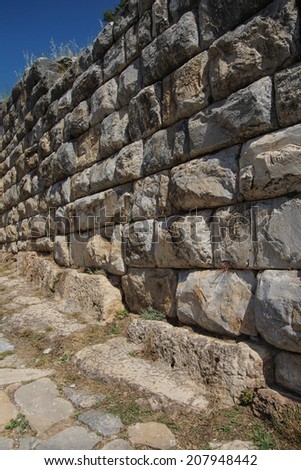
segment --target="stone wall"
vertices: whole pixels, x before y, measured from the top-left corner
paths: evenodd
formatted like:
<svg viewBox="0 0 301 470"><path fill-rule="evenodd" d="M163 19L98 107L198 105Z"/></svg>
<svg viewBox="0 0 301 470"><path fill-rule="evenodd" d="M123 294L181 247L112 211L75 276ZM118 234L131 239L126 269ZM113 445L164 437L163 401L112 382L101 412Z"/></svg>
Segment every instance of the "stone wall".
<svg viewBox="0 0 301 470"><path fill-rule="evenodd" d="M256 338L277 348L275 364L277 383L300 394L301 336L301 175L301 101L300 22L298 2L290 0L216 0L130 0L126 13L104 28L92 45L78 59L56 62L40 58L15 86L3 110L3 136L1 158L1 172L4 193L1 206L0 242L3 250L14 253L31 251L50 256L62 267L100 270L122 293L125 304L134 313L151 306L163 311L173 321L200 328L203 333L241 341L245 338Z"/></svg>

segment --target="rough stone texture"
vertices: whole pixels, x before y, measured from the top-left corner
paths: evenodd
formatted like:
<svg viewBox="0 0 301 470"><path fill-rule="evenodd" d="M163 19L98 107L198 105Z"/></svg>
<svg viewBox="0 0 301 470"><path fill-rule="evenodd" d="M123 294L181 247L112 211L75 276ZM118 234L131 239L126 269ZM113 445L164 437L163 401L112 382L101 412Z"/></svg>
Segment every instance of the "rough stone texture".
<svg viewBox="0 0 301 470"><path fill-rule="evenodd" d="M8 352L11 352L15 350L14 345L12 345L9 341L2 337L0 337L0 354Z"/></svg>
<svg viewBox="0 0 301 470"><path fill-rule="evenodd" d="M6 438L2 437L0 437L0 450L9 450L13 449L14 442L13 439Z"/></svg>
<svg viewBox="0 0 301 470"><path fill-rule="evenodd" d="M300 157L301 153L300 124L290 128L269 134L246 143L243 147L240 162L240 191L246 200L253 200L261 198L268 198L285 195L290 192L301 192L301 162Z"/></svg>
<svg viewBox="0 0 301 470"><path fill-rule="evenodd" d="M122 278L122 286L125 296L125 300L131 311L138 313L149 307L153 307L158 310L163 312L170 317L175 317L175 304L174 299L177 282L177 276L174 271L165 269L146 269L130 268L127 275Z"/></svg>
<svg viewBox="0 0 301 470"><path fill-rule="evenodd" d="M110 283L110 282L104 275L94 275L72 272L65 272L58 283L57 290L62 297L69 310L80 311L86 310L95 312L98 319L107 321L112 319L118 310L123 310L124 306L123 305L120 291Z"/></svg>
<svg viewBox="0 0 301 470"><path fill-rule="evenodd" d="M121 74L119 78L118 99L118 103L122 106L126 106L130 101L140 90L141 86L140 81L141 81L140 74L140 63L137 59L125 69Z"/></svg>
<svg viewBox="0 0 301 470"><path fill-rule="evenodd" d="M278 384L291 391L297 393L301 396L301 357L299 354L295 354L284 352L280 352L276 357L276 381Z"/></svg>
<svg viewBox="0 0 301 470"><path fill-rule="evenodd" d="M95 445L101 441L101 438L94 433L88 431L82 427L76 426L65 429L52 437L41 443L36 446L36 450L89 450L93 449Z"/></svg>
<svg viewBox="0 0 301 470"><path fill-rule="evenodd" d="M115 440L108 442L104 447L103 445L102 450L134 450L129 443L129 442L123 439L115 439Z"/></svg>
<svg viewBox="0 0 301 470"><path fill-rule="evenodd" d="M235 202L237 190L237 182L238 164L237 159L240 148L236 146L213 155L192 161L174 168L171 170L170 200L176 210L188 211L199 208L207 208L220 206Z"/></svg>
<svg viewBox="0 0 301 470"><path fill-rule="evenodd" d="M137 357L133 357L130 353L139 350L139 345L128 342L122 337L112 339L103 344L88 347L77 353L74 360L77 367L80 371L90 378L101 380L118 385L119 384L124 384L144 393L147 397L158 404L160 409L167 409L174 410L186 408L187 411L200 412L206 412L208 405L205 395L204 387L192 381L186 373L182 371L175 372L172 368L161 361L150 361Z"/></svg>
<svg viewBox="0 0 301 470"><path fill-rule="evenodd" d="M98 411L94 410L90 410L82 413L78 416L79 421L85 424L91 428L104 436L109 437L118 434L121 429L122 429L123 425L119 417L111 414Z"/></svg>
<svg viewBox="0 0 301 470"><path fill-rule="evenodd" d="M274 124L272 112L272 83L270 78L266 77L254 83L248 87L232 95L226 100L212 106L190 118L189 123L189 130L191 150L191 156L196 156L217 150L223 147L227 147L243 141L254 136L273 130Z"/></svg>
<svg viewBox="0 0 301 470"><path fill-rule="evenodd" d="M278 121L281 127L285 127L301 121L301 109L299 97L301 92L299 86L301 74L301 65L296 65L296 66L281 72L275 75L275 83L276 103L277 115Z"/></svg>
<svg viewBox="0 0 301 470"><path fill-rule="evenodd" d="M101 85L102 81L102 68L97 65L93 65L78 77L75 81L72 88L72 100L75 106L86 99L90 97L97 88Z"/></svg>
<svg viewBox="0 0 301 470"><path fill-rule="evenodd" d="M133 445L144 445L155 449L159 449L166 450L176 447L176 441L175 437L171 431L169 430L167 426L161 423L153 422L149 422L147 423L137 423L133 425L128 428L128 435L129 439Z"/></svg>
<svg viewBox="0 0 301 470"><path fill-rule="evenodd" d="M199 21L201 41L200 43L202 49L207 49L210 44L216 39L246 20L270 3L271 3L271 0L257 0L250 2L246 0L218 0L213 3L211 0L204 0L199 3Z"/></svg>
<svg viewBox="0 0 301 470"><path fill-rule="evenodd" d="M273 10L269 9L261 15L255 17L248 23L239 27L233 32L228 33L214 43L209 50L211 91L215 100L223 99L235 91L248 85L263 76L273 74L279 67L292 62L293 58L299 54L298 50L299 30L298 12L294 1L276 1Z"/></svg>
<svg viewBox="0 0 301 470"><path fill-rule="evenodd" d="M117 99L118 85L117 81L114 77L106 83L95 91L91 98L91 116L90 123L92 127L103 120L103 119L116 110L117 104Z"/></svg>
<svg viewBox="0 0 301 470"><path fill-rule="evenodd" d="M40 440L36 439L33 437L24 437L19 439L19 445L18 450L32 450L36 448L36 447L40 442Z"/></svg>
<svg viewBox="0 0 301 470"><path fill-rule="evenodd" d="M162 106L163 122L164 126L170 125L179 120L188 117L204 108L208 106L210 93L209 88L209 79L208 54L205 52L196 56L163 80L163 95Z"/></svg>
<svg viewBox="0 0 301 470"><path fill-rule="evenodd" d="M33 380L41 379L42 378L53 374L53 371L49 370L25 369L13 369L7 368L1 370L0 386L12 384L16 383L29 382Z"/></svg>
<svg viewBox="0 0 301 470"><path fill-rule="evenodd" d="M167 215L170 213L170 204L168 200L169 174L168 172L162 172L140 180L134 183L134 188L132 202L132 220L143 220L152 218L156 218L160 216Z"/></svg>
<svg viewBox="0 0 301 470"><path fill-rule="evenodd" d="M10 420L16 418L18 414L18 410L12 403L6 393L0 391L0 429L3 430L3 429L6 425L10 423Z"/></svg>
<svg viewBox="0 0 301 470"><path fill-rule="evenodd" d="M126 265L132 267L155 267L156 265L154 255L154 243L153 239L154 235L154 220L144 220L142 221L125 225L123 236L125 259Z"/></svg>
<svg viewBox="0 0 301 470"><path fill-rule="evenodd" d="M160 128L162 123L161 114L161 84L156 84L145 88L136 95L131 101L129 105L129 132L132 140L138 140L142 138L145 138L152 134Z"/></svg>
<svg viewBox="0 0 301 470"><path fill-rule="evenodd" d="M179 281L177 289L177 316L182 323L199 326L206 330L223 335L233 337L245 334L252 336L256 336L256 331L254 319L254 293L256 282L255 275L251 272L239 271L209 271L180 272Z"/></svg>
<svg viewBox="0 0 301 470"><path fill-rule="evenodd" d="M63 390L65 394L72 402L76 407L85 409L86 408L91 408L103 401L105 401L106 397L104 395L100 394L93 395L83 390L79 390L69 387L65 387Z"/></svg>
<svg viewBox="0 0 301 470"><path fill-rule="evenodd" d="M210 442L210 448L214 450L257 450L257 448L254 444L253 442L249 441L233 440L235 441Z"/></svg>
<svg viewBox="0 0 301 470"><path fill-rule="evenodd" d="M149 85L154 82L161 79L181 65L190 58L194 56L199 50L199 40L197 26L195 18L192 12L188 12L180 19L178 23L172 26L164 32L148 46L142 51L142 74L145 85Z"/></svg>
<svg viewBox="0 0 301 470"><path fill-rule="evenodd" d="M124 36L121 36L110 48L105 54L103 63L104 65L104 79L107 80L111 78L115 75L122 71L125 67L125 53Z"/></svg>
<svg viewBox="0 0 301 470"><path fill-rule="evenodd" d="M122 109L111 114L102 121L100 128L100 157L104 158L120 150L123 146L128 144L128 136L129 116L127 107Z"/></svg>
<svg viewBox="0 0 301 470"><path fill-rule="evenodd" d="M134 320L131 324L128 331L129 339L135 343L134 347L140 345L150 353L163 360L175 370L185 370L193 380L197 381L199 387L205 386L208 394L214 400L215 406L230 406L239 399L242 391L246 389L256 389L266 385L266 381L273 379L273 359L274 351L260 344L243 342L224 341L210 337L181 328L177 328L163 322L139 320Z"/></svg>
<svg viewBox="0 0 301 470"><path fill-rule="evenodd" d="M301 352L301 338L300 301L301 289L300 272L294 271L269 271L267 270L259 276L258 286L256 294L255 307L255 315L256 327L263 338L269 343L281 349L294 352Z"/></svg>
<svg viewBox="0 0 301 470"><path fill-rule="evenodd" d="M87 131L89 127L90 115L90 111L88 103L85 101L79 104L72 112L65 117L64 130L64 137L65 141L73 139L79 136Z"/></svg>
<svg viewBox="0 0 301 470"><path fill-rule="evenodd" d="M22 410L24 414L30 422L30 426L40 434L44 433L56 424L68 419L74 411L72 405L67 401L58 396L58 391L54 383L50 379L44 378L20 387L15 393L15 400L17 404Z"/></svg>

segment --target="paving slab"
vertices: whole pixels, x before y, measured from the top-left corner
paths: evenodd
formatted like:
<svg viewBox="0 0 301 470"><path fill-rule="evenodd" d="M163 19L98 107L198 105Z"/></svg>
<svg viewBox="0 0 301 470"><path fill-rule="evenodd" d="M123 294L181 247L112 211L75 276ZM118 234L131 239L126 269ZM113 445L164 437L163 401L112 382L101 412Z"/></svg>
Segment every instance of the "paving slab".
<svg viewBox="0 0 301 470"><path fill-rule="evenodd" d="M31 450L35 449L38 444L40 443L40 440L39 440L34 437L30 436L28 437L24 437L20 439L19 440L19 445L18 450Z"/></svg>
<svg viewBox="0 0 301 470"><path fill-rule="evenodd" d="M63 390L65 394L69 399L76 407L85 409L87 408L91 408L99 403L104 401L106 400L106 396L102 394L99 394L93 395L85 391L77 390L73 388L67 387L66 386Z"/></svg>
<svg viewBox="0 0 301 470"><path fill-rule="evenodd" d="M247 441L235 440L233 441L232 441L210 442L210 447L215 450L256 450L257 448L252 441Z"/></svg>
<svg viewBox="0 0 301 470"><path fill-rule="evenodd" d="M130 441L133 445L142 446L146 446L151 447L155 449L166 450L176 447L176 441L175 437L171 431L169 430L167 426L161 423L153 422L147 423L138 423L128 428L128 436Z"/></svg>
<svg viewBox="0 0 301 470"><path fill-rule="evenodd" d="M58 396L58 390L54 383L48 378L42 378L21 387L15 392L15 400L22 412L29 421L31 427L39 433L43 433L50 429L54 425L68 419L74 411L74 409L70 402Z"/></svg>
<svg viewBox="0 0 301 470"><path fill-rule="evenodd" d="M55 372L51 370L27 369L21 369L5 368L0 369L0 386L7 385L15 383L29 382L35 380L52 375Z"/></svg>
<svg viewBox="0 0 301 470"><path fill-rule="evenodd" d="M8 424L9 424L10 420L16 418L18 414L18 410L14 405L9 398L7 394L2 391L0 391L0 431Z"/></svg>
<svg viewBox="0 0 301 470"><path fill-rule="evenodd" d="M14 441L12 439L6 438L1 438L0 436L0 450L9 450L13 449Z"/></svg>
<svg viewBox="0 0 301 470"><path fill-rule="evenodd" d="M121 429L123 425L119 417L116 416L109 413L105 413L97 410L91 410L84 412L78 417L79 421L85 424L94 430L107 437L110 437L117 434Z"/></svg>
<svg viewBox="0 0 301 470"><path fill-rule="evenodd" d="M104 447L103 445L102 450L134 450L132 446L131 446L129 442L123 439L115 439L115 440L108 442Z"/></svg>
<svg viewBox="0 0 301 470"><path fill-rule="evenodd" d="M94 448L102 439L93 432L88 432L85 428L78 426L74 426L65 429L47 440L38 444L36 447L37 450L90 450Z"/></svg>

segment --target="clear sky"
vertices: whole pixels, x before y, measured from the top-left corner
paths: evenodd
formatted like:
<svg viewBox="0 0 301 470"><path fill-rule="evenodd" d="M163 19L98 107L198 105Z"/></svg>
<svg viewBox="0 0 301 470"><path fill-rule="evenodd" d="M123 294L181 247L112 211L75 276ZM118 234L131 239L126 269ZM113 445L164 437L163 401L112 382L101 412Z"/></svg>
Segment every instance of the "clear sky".
<svg viewBox="0 0 301 470"><path fill-rule="evenodd" d="M81 47L90 44L102 28L100 23L104 10L111 9L120 2L116 0L2 0L0 14L1 21L0 30L0 94L8 94L12 87L18 80L17 74L22 74L25 66L24 52L32 53L37 57L51 52L49 46L52 37L56 44L73 40Z"/></svg>

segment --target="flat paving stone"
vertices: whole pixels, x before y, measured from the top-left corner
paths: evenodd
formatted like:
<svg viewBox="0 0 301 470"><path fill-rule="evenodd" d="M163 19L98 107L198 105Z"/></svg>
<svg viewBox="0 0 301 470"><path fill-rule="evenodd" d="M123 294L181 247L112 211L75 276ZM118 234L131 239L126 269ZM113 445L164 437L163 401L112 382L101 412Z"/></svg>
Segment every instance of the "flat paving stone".
<svg viewBox="0 0 301 470"><path fill-rule="evenodd" d="M73 404L77 407L85 409L87 408L91 408L97 404L106 400L106 396L102 394L93 395L85 391L76 390L76 389L68 387L65 387L63 390L65 394Z"/></svg>
<svg viewBox="0 0 301 470"><path fill-rule="evenodd" d="M15 401L29 421L31 427L39 433L43 433L49 429L54 425L69 418L74 411L74 409L70 402L58 396L58 390L54 383L49 378L43 378L21 387L15 392Z"/></svg>
<svg viewBox="0 0 301 470"><path fill-rule="evenodd" d="M39 440L34 437L24 437L19 440L19 445L18 449L21 450L32 450L36 448L36 447L40 442L40 440Z"/></svg>
<svg viewBox="0 0 301 470"><path fill-rule="evenodd" d="M171 431L169 430L167 426L161 423L153 422L147 423L138 423L128 428L128 435L130 442L134 445L151 447L155 449L166 450L176 447L176 441L175 437Z"/></svg>
<svg viewBox="0 0 301 470"><path fill-rule="evenodd" d="M16 418L18 414L18 410L14 405L9 398L6 393L0 391L0 430L1 430L8 424L9 424L10 420Z"/></svg>
<svg viewBox="0 0 301 470"><path fill-rule="evenodd" d="M256 450L257 448L252 441L247 441L235 440L233 441L212 442L208 443L212 449L217 450Z"/></svg>
<svg viewBox="0 0 301 470"><path fill-rule="evenodd" d="M9 351L14 351L15 347L6 339L2 337L0 339L0 354L2 353L11 352Z"/></svg>
<svg viewBox="0 0 301 470"><path fill-rule="evenodd" d="M120 419L120 418L109 413L105 413L100 411L94 410L90 410L85 412L84 412L78 417L79 421L85 424L94 430L107 437L110 437L118 433L123 426L123 424Z"/></svg>
<svg viewBox="0 0 301 470"><path fill-rule="evenodd" d="M0 436L0 450L9 450L13 449L14 441L12 439L6 438L1 438Z"/></svg>
<svg viewBox="0 0 301 470"><path fill-rule="evenodd" d="M29 382L35 380L51 375L55 372L51 370L25 369L20 369L4 368L0 370L0 386L7 385L15 383Z"/></svg>
<svg viewBox="0 0 301 470"><path fill-rule="evenodd" d="M103 445L102 450L134 450L132 446L131 446L129 442L123 439L115 439L115 440L108 442L104 447Z"/></svg>
<svg viewBox="0 0 301 470"><path fill-rule="evenodd" d="M37 450L91 450L97 444L101 441L101 438L94 433L88 431L82 427L77 426L67 428L45 441L38 444L36 447Z"/></svg>
<svg viewBox="0 0 301 470"><path fill-rule="evenodd" d="M3 368L12 368L16 369L17 368L21 368L25 369L26 368L25 364L22 359L19 358L16 354L12 354L5 357L4 359L0 360L0 369ZM1 373L0 371L0 375L1 377Z"/></svg>

